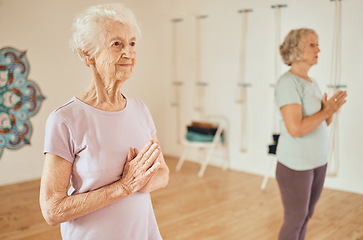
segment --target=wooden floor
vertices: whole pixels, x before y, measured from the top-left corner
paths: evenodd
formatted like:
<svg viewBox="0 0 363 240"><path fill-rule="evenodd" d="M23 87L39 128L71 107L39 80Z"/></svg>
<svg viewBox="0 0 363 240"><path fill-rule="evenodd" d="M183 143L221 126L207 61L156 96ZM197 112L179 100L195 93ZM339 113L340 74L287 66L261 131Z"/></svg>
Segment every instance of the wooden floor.
<svg viewBox="0 0 363 240"><path fill-rule="evenodd" d="M170 169L170 181L167 188L152 193L154 209L160 230L164 240L270 240L277 239L279 228L282 222L283 211L277 186L274 180L270 179L264 192L259 189L263 177L232 171L226 171L213 167L208 167L203 178L196 177L200 166L194 163L186 162L179 173L175 171L176 159L166 158ZM56 240L60 239L59 227L51 227L46 224L41 215L38 202L39 186L39 180L24 183L0 187L0 239L23 240ZM363 195L324 189L322 196L317 206L315 214L308 227L307 240L363 240Z"/></svg>

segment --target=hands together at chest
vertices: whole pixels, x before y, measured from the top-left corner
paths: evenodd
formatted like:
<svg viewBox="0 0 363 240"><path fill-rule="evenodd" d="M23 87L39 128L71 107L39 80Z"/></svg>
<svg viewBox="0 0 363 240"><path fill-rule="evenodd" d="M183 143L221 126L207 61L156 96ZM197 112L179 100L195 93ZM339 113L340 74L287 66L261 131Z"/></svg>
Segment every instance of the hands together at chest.
<svg viewBox="0 0 363 240"><path fill-rule="evenodd" d="M140 152L135 148L129 148L127 159L122 175L120 182L122 187L127 193L129 195L143 189L145 185L149 183L151 179L160 168L161 166L161 161L159 157L161 153L160 145L154 140L150 140L144 147Z"/></svg>
<svg viewBox="0 0 363 240"><path fill-rule="evenodd" d="M322 111L323 111L327 114L328 118L327 116L328 125L329 124L333 116L346 102L347 92L345 91L337 91L328 101L327 96L327 95L325 92L322 101Z"/></svg>

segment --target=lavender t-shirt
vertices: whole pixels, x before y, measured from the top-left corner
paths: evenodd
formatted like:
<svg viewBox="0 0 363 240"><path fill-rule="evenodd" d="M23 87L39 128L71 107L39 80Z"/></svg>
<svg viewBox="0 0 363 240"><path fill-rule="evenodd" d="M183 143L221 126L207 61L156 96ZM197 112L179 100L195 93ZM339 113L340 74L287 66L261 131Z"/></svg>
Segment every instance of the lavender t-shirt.
<svg viewBox="0 0 363 240"><path fill-rule="evenodd" d="M139 100L128 97L126 106L122 111L114 112L103 111L94 108L73 97L69 102L52 112L47 121L46 127L44 152L56 154L73 164L70 188L68 194L73 195L94 190L119 180L127 157L129 147L140 149L156 134L156 129L149 111L145 104ZM110 205L87 215L61 224L61 230L62 238L66 240L80 239L85 240L118 240L122 239L129 240L160 240L161 238L153 211L150 194L137 192Z"/></svg>

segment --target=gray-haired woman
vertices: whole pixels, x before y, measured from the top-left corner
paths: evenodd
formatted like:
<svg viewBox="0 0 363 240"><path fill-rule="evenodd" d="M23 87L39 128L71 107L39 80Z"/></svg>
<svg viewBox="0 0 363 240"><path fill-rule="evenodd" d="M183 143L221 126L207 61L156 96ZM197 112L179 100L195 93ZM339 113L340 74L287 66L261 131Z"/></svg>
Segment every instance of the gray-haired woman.
<svg viewBox="0 0 363 240"><path fill-rule="evenodd" d="M88 8L74 20L73 27L72 47L91 70L91 79L89 87L82 93L51 113L46 124L45 145L44 149L45 161L41 182L40 197L41 210L46 221L52 226L61 223L61 232L63 239L97 240L102 239L147 239L157 240L161 239L153 210L149 192L167 186L169 172L156 137L156 130L147 106L140 100L128 97L121 93L121 87L132 74L136 63L135 45L140 36L140 31L132 12L120 4L106 4Z"/></svg>
<svg viewBox="0 0 363 240"><path fill-rule="evenodd" d="M314 209L322 191L326 173L328 150L328 134L327 127L331 122L333 116L346 101L347 91L338 91L328 100L326 94L322 95L316 81L308 76L308 72L313 65L317 64L319 50L318 37L314 30L303 28L290 31L280 46L280 53L286 65L291 66L289 71L280 77L275 90L275 98L283 119L280 124L281 132L277 149L277 156L278 162L276 170L276 175L284 208L284 222L279 234L279 240L304 240L308 222L312 216Z"/></svg>

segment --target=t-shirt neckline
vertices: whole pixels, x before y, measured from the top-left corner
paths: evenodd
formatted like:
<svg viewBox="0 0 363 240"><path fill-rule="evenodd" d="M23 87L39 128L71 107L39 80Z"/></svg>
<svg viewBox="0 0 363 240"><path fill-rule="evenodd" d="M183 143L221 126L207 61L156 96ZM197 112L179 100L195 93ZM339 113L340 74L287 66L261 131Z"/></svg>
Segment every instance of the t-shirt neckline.
<svg viewBox="0 0 363 240"><path fill-rule="evenodd" d="M127 108L129 104L129 99L123 93L122 95L126 100L126 104L124 108L122 110L118 111L109 111L98 109L82 101L75 96L73 96L72 100L84 107L94 112L100 113L106 115L117 115L123 113Z"/></svg>
<svg viewBox="0 0 363 240"><path fill-rule="evenodd" d="M291 71L288 71L286 72L300 79L309 84L313 84L314 81L313 78L310 77L311 81L312 82L310 82L299 76L295 74L290 72Z"/></svg>

